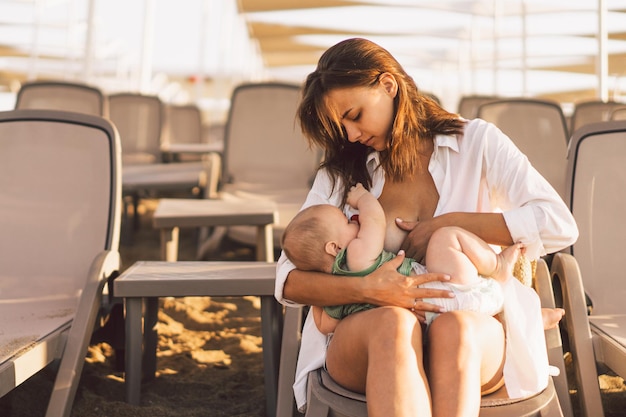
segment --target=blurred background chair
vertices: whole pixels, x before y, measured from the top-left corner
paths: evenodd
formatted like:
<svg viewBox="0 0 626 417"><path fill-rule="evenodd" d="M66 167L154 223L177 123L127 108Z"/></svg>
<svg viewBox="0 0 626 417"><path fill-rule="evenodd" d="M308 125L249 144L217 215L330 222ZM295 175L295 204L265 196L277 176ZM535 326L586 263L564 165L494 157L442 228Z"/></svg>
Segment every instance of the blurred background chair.
<svg viewBox="0 0 626 417"><path fill-rule="evenodd" d="M626 120L626 107L622 108L614 109L611 113L610 120Z"/></svg>
<svg viewBox="0 0 626 417"><path fill-rule="evenodd" d="M611 101L604 102L599 100L591 100L578 103L575 104L574 110L571 119L570 135L574 134L576 130L583 126L588 124L606 121L610 120L612 111L621 108L626 108L626 103Z"/></svg>
<svg viewBox="0 0 626 417"><path fill-rule="evenodd" d="M108 112L107 99L103 92L97 87L78 82L58 81L40 81L27 82L22 84L17 94L15 109L39 109L62 110L107 117Z"/></svg>
<svg viewBox="0 0 626 417"><path fill-rule="evenodd" d="M118 129L122 145L122 161L124 166L131 165L161 162L161 140L165 119L164 105L157 96L145 95L137 93L117 93L108 96L110 118Z"/></svg>
<svg viewBox="0 0 626 417"><path fill-rule="evenodd" d="M163 163L161 148L163 135L165 131L165 110L163 102L156 96L127 92L108 95L110 119L115 125L119 133L122 146L124 213L124 242L130 242L132 238L132 231L139 227L139 205L142 198L152 198L164 193L169 196L181 192L186 196L199 196L206 181L205 168L203 162L192 162L176 164ZM128 210L129 206L133 207L132 226Z"/></svg>
<svg viewBox="0 0 626 417"><path fill-rule="evenodd" d="M274 226L274 247L280 250L280 238L287 224L299 210L308 192L320 161L320 153L310 149L306 140L302 134L295 116L300 97L300 86L286 83L251 83L237 86L232 94L231 105L225 129L222 168L222 175L219 191L220 198L247 198L254 204L254 200L270 199L278 204L279 220ZM204 253L212 251L225 234L231 239L243 244L254 245L256 232L254 227L236 226L225 229L217 229L204 246Z"/></svg>
<svg viewBox="0 0 626 417"><path fill-rule="evenodd" d="M528 158L533 166L545 177L556 190L563 199L565 195L565 187L566 165L568 134L565 120L561 107L555 102L545 100L518 98L513 99L503 99L482 104L478 110L478 117L493 123L505 133Z"/></svg>
<svg viewBox="0 0 626 417"><path fill-rule="evenodd" d="M45 110L16 110L0 113L0 254L0 396L4 395L56 359L61 358L47 412L47 416L69 416L87 350L101 305L103 288L107 280L116 276L120 263L118 250L120 231L121 168L119 139L113 126L106 119L83 114Z"/></svg>
<svg viewBox="0 0 626 417"><path fill-rule="evenodd" d="M574 133L569 151L567 201L579 227L580 237L571 248L571 253L576 259L579 269L573 269L572 274L580 274L587 294L591 300L592 308L589 318L597 360L622 377L626 379L626 312L624 308L624 300L626 296L626 285L621 259L626 242L626 223L624 219L624 209L626 202L626 120L592 124L582 127Z"/></svg>
<svg viewBox="0 0 626 417"><path fill-rule="evenodd" d="M161 145L162 150L167 151L168 146L172 144L180 144L184 145L199 144L203 143L203 127L201 111L197 105L189 104L185 105L165 105L166 119L164 136ZM169 159L175 161L202 161L202 153L190 152L170 153Z"/></svg>
<svg viewBox="0 0 626 417"><path fill-rule="evenodd" d="M457 108L457 113L464 118L469 120L477 117L478 113L478 109L481 105L498 99L498 97L494 96L471 95L469 96L464 96L460 98Z"/></svg>

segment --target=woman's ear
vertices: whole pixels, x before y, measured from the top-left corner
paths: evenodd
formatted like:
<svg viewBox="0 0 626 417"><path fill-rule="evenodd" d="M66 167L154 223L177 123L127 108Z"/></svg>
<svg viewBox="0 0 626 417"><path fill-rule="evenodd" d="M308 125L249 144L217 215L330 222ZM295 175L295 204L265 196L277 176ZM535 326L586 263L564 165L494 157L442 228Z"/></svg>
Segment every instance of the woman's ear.
<svg viewBox="0 0 626 417"><path fill-rule="evenodd" d="M328 241L325 245L325 252L334 257L336 257L339 252L341 249L337 243L337 242L332 241Z"/></svg>
<svg viewBox="0 0 626 417"><path fill-rule="evenodd" d="M395 98L397 94L398 89L398 85L396 79L391 73L385 72L380 75L379 80L380 83L388 94L393 98Z"/></svg>

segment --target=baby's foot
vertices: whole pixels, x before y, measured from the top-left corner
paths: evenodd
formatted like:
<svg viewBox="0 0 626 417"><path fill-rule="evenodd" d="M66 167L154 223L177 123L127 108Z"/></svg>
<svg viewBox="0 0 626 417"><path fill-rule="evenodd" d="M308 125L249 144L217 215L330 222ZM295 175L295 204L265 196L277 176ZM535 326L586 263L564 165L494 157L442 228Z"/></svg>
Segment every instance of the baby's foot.
<svg viewBox="0 0 626 417"><path fill-rule="evenodd" d="M491 275L491 277L500 282L505 282L512 274L514 266L523 250L523 246L520 242L503 249L497 256L497 266L495 270Z"/></svg>
<svg viewBox="0 0 626 417"><path fill-rule="evenodd" d="M555 328L558 324L564 315L565 314L565 310L561 308L542 308L542 315L544 330Z"/></svg>

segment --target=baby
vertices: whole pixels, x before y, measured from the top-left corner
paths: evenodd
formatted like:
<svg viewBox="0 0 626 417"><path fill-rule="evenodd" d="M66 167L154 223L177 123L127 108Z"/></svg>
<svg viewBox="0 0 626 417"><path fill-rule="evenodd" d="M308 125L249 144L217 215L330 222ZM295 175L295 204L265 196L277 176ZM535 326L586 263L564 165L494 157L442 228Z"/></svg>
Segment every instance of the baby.
<svg viewBox="0 0 626 417"><path fill-rule="evenodd" d="M348 204L359 211L358 222L349 220L339 208L325 204L308 207L297 214L287 227L282 238L282 246L285 253L298 269L318 271L342 275L365 276L396 255L383 250L386 227L386 218L382 207L376 198L359 183L350 189L347 199ZM494 315L502 311L503 295L499 281L503 282L510 277L515 263L523 249L521 244L511 245L498 254L487 244L475 235L459 227L443 227L434 232L430 239L425 258L425 266L407 257L398 271L406 275L433 272L449 274L449 282L432 281L419 286L425 288L443 289L455 293L455 298L431 298L423 301L441 306L446 311L463 309ZM369 304L351 304L321 308L314 306L313 313L317 327L324 334L332 333L339 320L350 314L377 307ZM430 323L438 314L426 311L426 323Z"/></svg>

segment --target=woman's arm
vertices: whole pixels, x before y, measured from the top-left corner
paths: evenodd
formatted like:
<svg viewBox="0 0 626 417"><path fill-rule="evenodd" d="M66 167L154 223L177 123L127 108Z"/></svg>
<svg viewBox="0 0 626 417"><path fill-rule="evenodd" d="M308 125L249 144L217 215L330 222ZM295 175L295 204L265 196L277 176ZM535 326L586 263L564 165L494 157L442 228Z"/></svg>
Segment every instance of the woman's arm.
<svg viewBox="0 0 626 417"><path fill-rule="evenodd" d="M468 213L456 212L441 215L434 218L422 220L417 222L408 222L401 219L396 219L396 223L398 227L409 232L402 245L406 255L415 259L423 260L426 252L426 248L433 232L441 227L448 226L457 226L467 230L478 236L486 242L490 244L502 246L508 246L514 243L506 223L504 217L501 213Z"/></svg>
<svg viewBox="0 0 626 417"><path fill-rule="evenodd" d="M459 148L454 152L440 152L433 162L439 171L444 172L445 178L440 175L437 180L443 206L447 207L448 213L429 220L423 220L403 246L409 255L420 259L424 254L426 243L435 229L445 225L454 225L466 228L491 244L508 245L514 242L523 243L526 248L526 256L532 259L560 250L572 244L578 236L578 231L574 220L566 205L551 185L530 163L527 158L504 133L495 126L478 118L467 123L464 136L453 144ZM412 230L414 224L398 225L405 230Z"/></svg>
<svg viewBox="0 0 626 417"><path fill-rule="evenodd" d="M287 275L282 294L285 299L301 304L322 306L355 303L368 303L378 305L390 305L408 308L415 306L417 310L440 312L439 307L420 301L424 298L446 298L454 296L446 291L440 290L417 288L417 286L426 282L437 280L444 281L449 280L449 275L432 273L408 277L398 273L397 269L404 259L404 255L401 251L396 257L365 277L347 277L315 272L293 270Z"/></svg>

